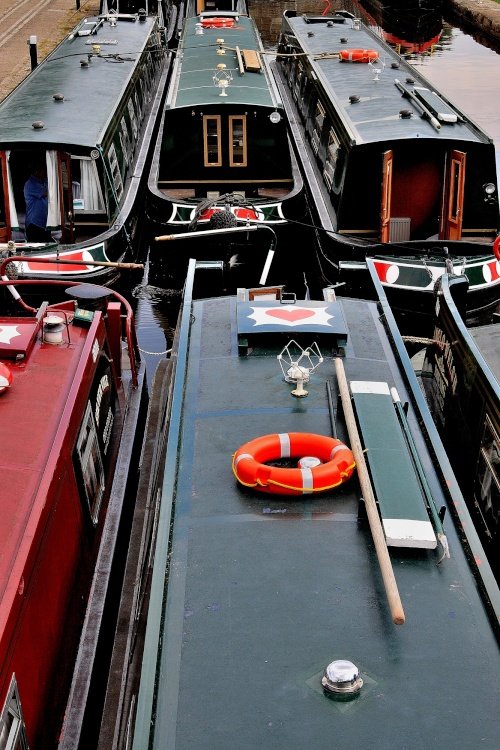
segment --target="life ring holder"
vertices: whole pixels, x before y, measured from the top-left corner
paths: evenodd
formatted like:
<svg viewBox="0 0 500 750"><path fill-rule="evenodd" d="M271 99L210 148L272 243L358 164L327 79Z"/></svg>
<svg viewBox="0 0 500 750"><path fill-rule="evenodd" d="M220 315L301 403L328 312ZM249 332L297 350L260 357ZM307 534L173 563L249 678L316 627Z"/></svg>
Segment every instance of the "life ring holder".
<svg viewBox="0 0 500 750"><path fill-rule="evenodd" d="M498 235L495 239L493 243L493 253L498 261L500 262L500 235Z"/></svg>
<svg viewBox="0 0 500 750"><path fill-rule="evenodd" d="M341 62L368 63L373 62L378 59L379 55L377 51L372 49L346 49L339 52L339 58Z"/></svg>
<svg viewBox="0 0 500 750"><path fill-rule="evenodd" d="M343 442L335 438L311 433L273 433L256 438L242 445L233 456L232 467L234 475L240 484L269 494L290 495L301 495L329 491L339 486L351 477L355 467L355 460L352 452ZM266 462L273 461L283 458L298 458L300 457L314 458L311 466L305 465L293 468L268 465Z"/></svg>

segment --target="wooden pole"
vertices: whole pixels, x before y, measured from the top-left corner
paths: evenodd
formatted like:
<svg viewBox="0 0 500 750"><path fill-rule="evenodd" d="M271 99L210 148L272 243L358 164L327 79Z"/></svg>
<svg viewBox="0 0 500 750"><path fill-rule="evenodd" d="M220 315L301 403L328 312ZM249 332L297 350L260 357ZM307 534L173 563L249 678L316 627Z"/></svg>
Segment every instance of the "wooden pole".
<svg viewBox="0 0 500 750"><path fill-rule="evenodd" d="M348 385L342 360L336 356L335 365L338 384L352 450L356 463L359 480L365 504L370 527L380 567L392 619L395 624L403 624L406 620L393 570L368 471L366 464L351 402Z"/></svg>

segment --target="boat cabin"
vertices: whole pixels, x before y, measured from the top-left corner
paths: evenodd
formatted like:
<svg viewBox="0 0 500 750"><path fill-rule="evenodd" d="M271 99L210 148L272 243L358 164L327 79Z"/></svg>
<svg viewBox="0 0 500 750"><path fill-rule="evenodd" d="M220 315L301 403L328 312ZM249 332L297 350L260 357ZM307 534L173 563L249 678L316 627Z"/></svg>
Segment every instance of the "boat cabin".
<svg viewBox="0 0 500 750"><path fill-rule="evenodd" d="M237 192L240 197L261 201L286 197L294 187L290 150L282 108L253 19L235 12L204 12L185 21L166 102L155 176L150 181L150 190L158 196L171 201L192 201L193 205L202 199L217 198L225 193Z"/></svg>
<svg viewBox="0 0 500 750"><path fill-rule="evenodd" d="M317 16L285 11L278 51L278 61L286 79L329 202L333 230L349 241L366 244L434 240L453 241L492 242L498 229L498 196L494 143L481 129L371 30L347 12L338 12L331 16Z"/></svg>
<svg viewBox="0 0 500 750"><path fill-rule="evenodd" d="M64 40L0 105L0 242L58 242L71 245L96 240L112 230L127 199L144 131L144 123L157 88L165 56L163 39L157 18L143 13L122 15L114 13L84 19ZM31 179L40 195L46 194L46 223L39 233L30 233L26 220L26 183Z"/></svg>

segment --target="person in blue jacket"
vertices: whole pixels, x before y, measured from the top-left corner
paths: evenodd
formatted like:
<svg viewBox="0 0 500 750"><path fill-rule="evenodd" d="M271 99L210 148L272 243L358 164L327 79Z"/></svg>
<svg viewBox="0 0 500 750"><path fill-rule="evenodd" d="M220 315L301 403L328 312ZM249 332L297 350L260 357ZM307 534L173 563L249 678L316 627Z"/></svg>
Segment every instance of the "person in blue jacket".
<svg viewBox="0 0 500 750"><path fill-rule="evenodd" d="M24 194L26 206L25 231L27 240L33 242L49 242L53 241L51 234L46 227L47 223L48 205L48 189L46 169L43 164L38 164L34 167L30 176L24 186Z"/></svg>

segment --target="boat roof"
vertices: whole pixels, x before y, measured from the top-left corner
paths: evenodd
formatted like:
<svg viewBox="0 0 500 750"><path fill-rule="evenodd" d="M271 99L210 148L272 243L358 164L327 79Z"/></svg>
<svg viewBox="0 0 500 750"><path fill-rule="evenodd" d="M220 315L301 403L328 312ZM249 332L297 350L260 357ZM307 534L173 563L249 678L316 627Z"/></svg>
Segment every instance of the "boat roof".
<svg viewBox="0 0 500 750"><path fill-rule="evenodd" d="M419 411L426 408L400 339L394 352L385 325L398 336L389 306L365 300L338 298L334 305L306 300L288 304L273 300L229 297L190 301L189 286L180 321L178 355L147 628L133 748L233 748L236 736L238 747L324 748L333 739L337 747L497 747L500 655L494 629L451 514L444 518L451 557L442 560L439 549L391 548L391 559L406 617L405 625L394 625L389 613L369 526L363 514L357 477L324 494L294 497L268 494L236 482L231 459L241 446L259 436L300 432L336 436L349 445L332 353L340 353L348 383L384 382L397 389L402 402L407 402L410 427L436 506L467 512L437 437L428 441L419 427ZM308 348L323 329L321 365L311 374L307 398L294 398L276 357L291 339ZM356 665L364 684L358 696L347 702L334 700L323 693L322 678L327 664L347 659ZM399 482L394 453L383 473ZM374 440L388 437L382 421ZM495 594L498 619L498 585L491 584ZM406 491L400 486L401 504Z"/></svg>
<svg viewBox="0 0 500 750"><path fill-rule="evenodd" d="M21 83L0 105L0 149L20 147L34 148L53 145L63 145L92 148L102 143L112 118L132 76L156 21L156 17L144 17L142 21L118 19L115 26L98 17L90 17L83 20ZM92 55L91 62L83 68L80 60L88 60L88 55ZM91 47L96 44L100 46L100 53L96 55ZM55 94L63 94L64 100L59 102L54 99ZM43 128L37 129L31 124L42 121Z"/></svg>
<svg viewBox="0 0 500 750"><path fill-rule="evenodd" d="M333 106L340 116L341 122L353 144L363 144L404 139L426 138L491 143L491 138L441 92L437 92L435 88L419 71L400 56L373 31L362 23L353 23L352 17L299 15L292 11L285 11L285 18ZM341 62L338 55L349 50L376 51L378 59L371 63ZM408 91L415 92L424 106L435 114L439 128L433 126L429 118L424 118L415 104L396 86L396 80ZM403 117L399 114L405 110L412 112L412 117ZM356 97L356 102L349 98Z"/></svg>
<svg viewBox="0 0 500 750"><path fill-rule="evenodd" d="M218 12L217 14L206 13L190 18L185 21L170 90L167 96L166 109L204 105L213 105L222 106L225 102L230 106L236 103L250 106L273 107L281 106L272 78L269 73L257 27L251 18L233 13ZM232 76L229 85L225 90L227 98L221 98L221 89L214 80L219 65L225 65L225 71ZM224 19L234 24L230 27L212 27L208 24L209 18ZM203 34L196 33L205 20L207 26L203 28ZM223 48L226 54L218 54L218 50ZM241 64L237 61L240 53ZM224 40L219 44L218 39Z"/></svg>
<svg viewBox="0 0 500 750"><path fill-rule="evenodd" d="M72 317L68 308L63 312L61 307L57 317L68 322L61 346L42 342L43 317L21 317L9 316L0 318L0 361L3 375L6 369L11 372L12 382L7 391L1 394L0 443L2 447L0 461L2 480L0 492L2 519L0 526L0 632L2 632L28 557L33 554L32 541L43 533L43 524L53 509L47 499L58 461L69 459L63 453L71 448L65 442L85 365L92 360L91 345L96 346L100 313L89 327L69 323Z"/></svg>

